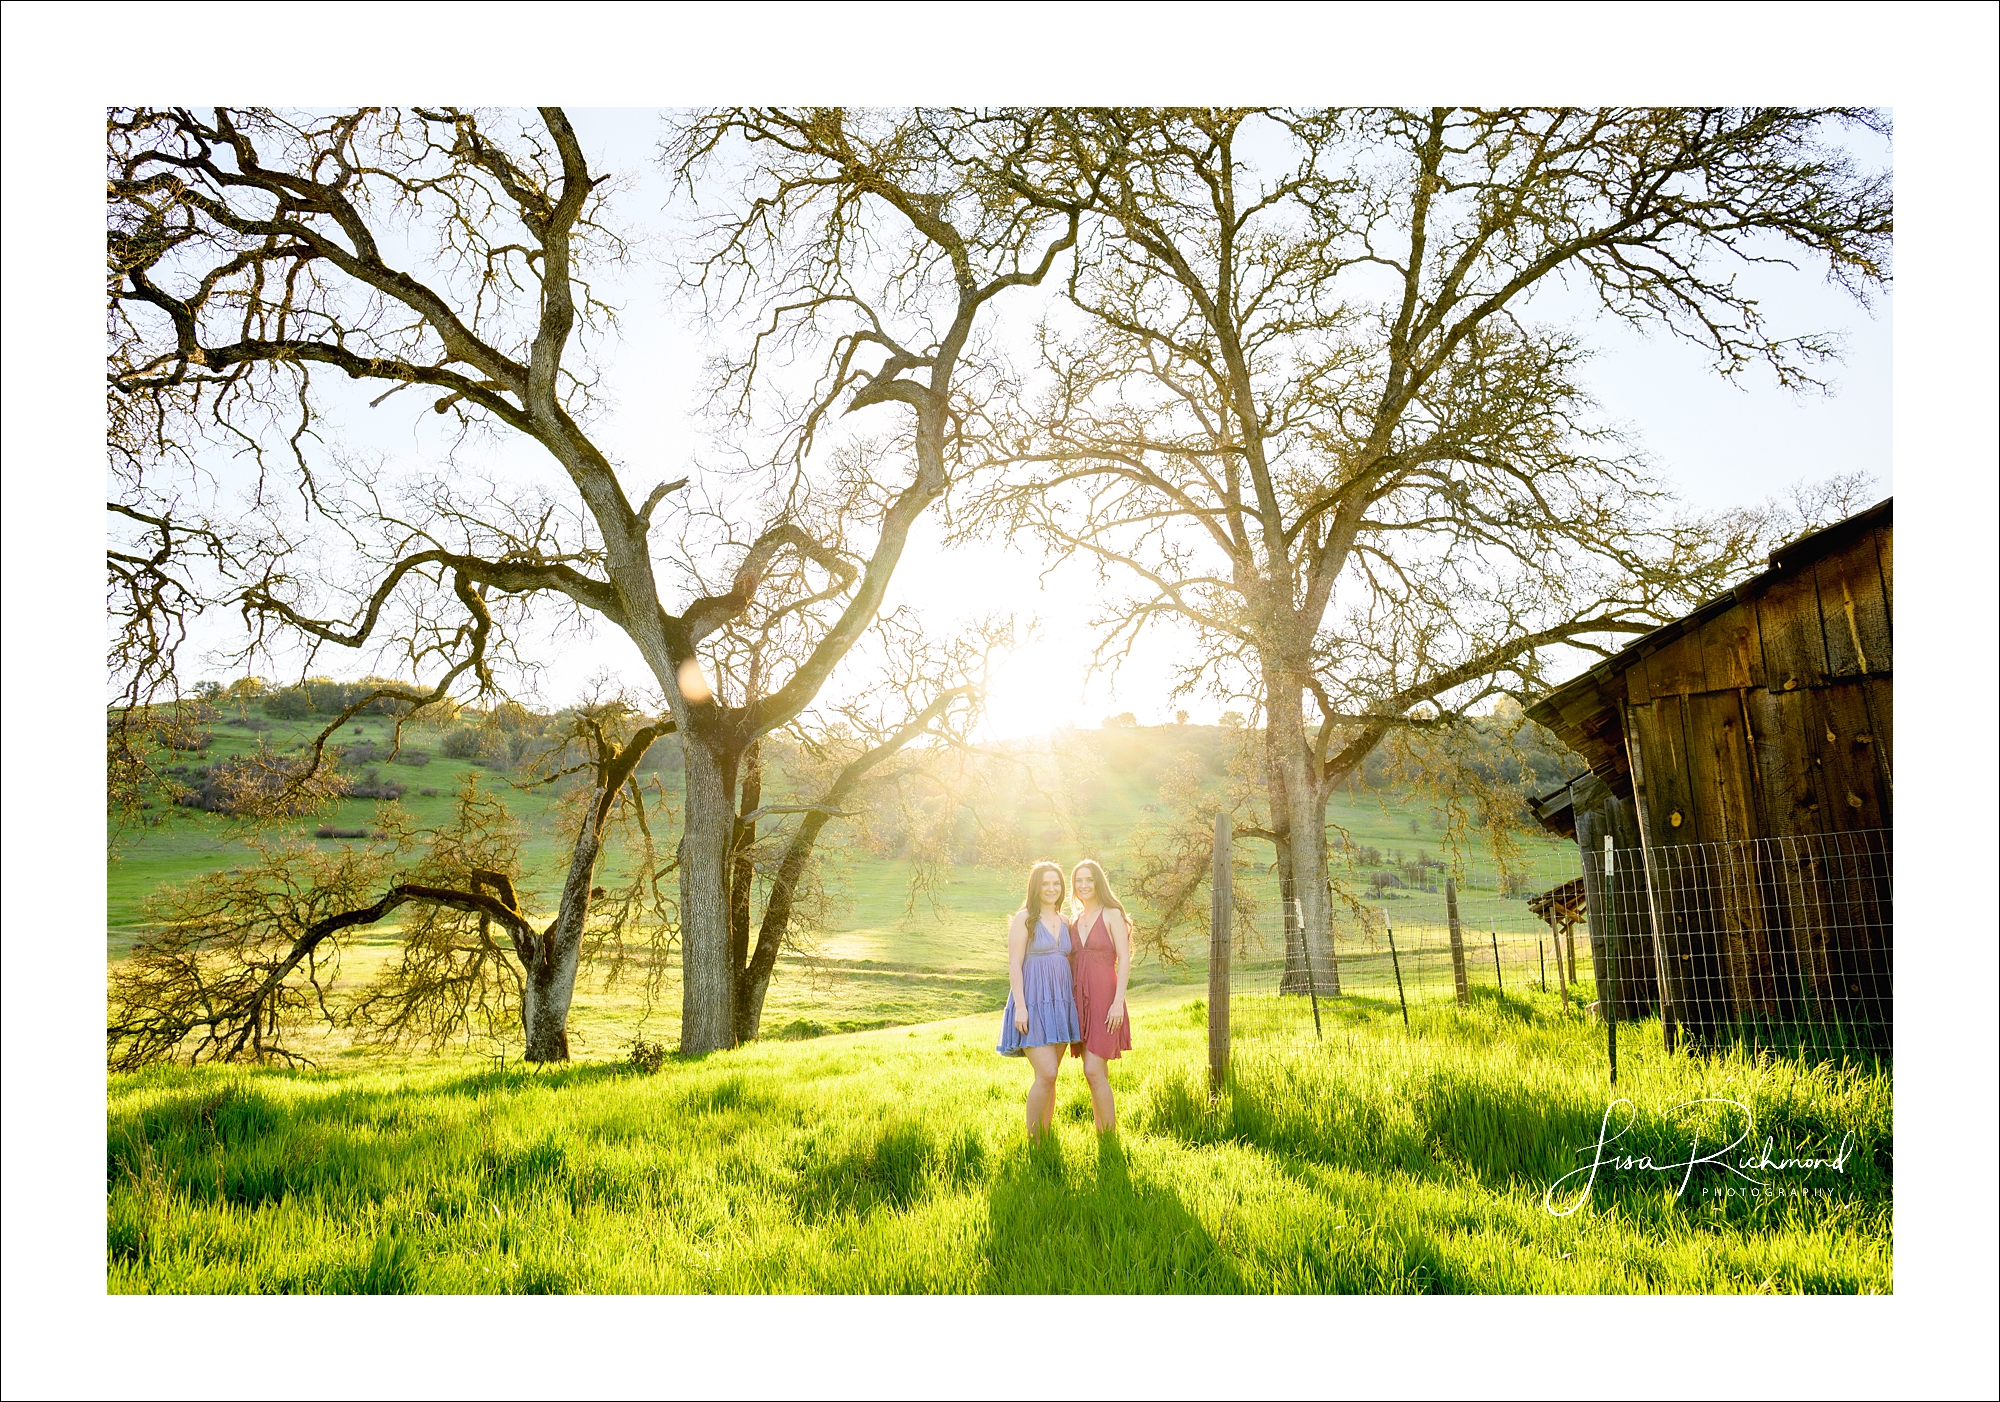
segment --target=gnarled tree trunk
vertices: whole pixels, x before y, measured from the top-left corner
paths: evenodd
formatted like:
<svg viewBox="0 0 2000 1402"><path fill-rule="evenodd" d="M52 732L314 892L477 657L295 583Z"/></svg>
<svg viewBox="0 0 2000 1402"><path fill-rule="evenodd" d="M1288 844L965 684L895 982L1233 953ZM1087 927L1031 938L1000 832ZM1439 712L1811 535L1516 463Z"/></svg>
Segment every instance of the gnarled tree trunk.
<svg viewBox="0 0 2000 1402"><path fill-rule="evenodd" d="M1331 793L1306 733L1303 711L1304 687L1296 680L1274 670L1267 672L1267 710L1266 729L1267 789L1276 844L1281 893L1294 902L1284 921L1288 934L1280 993L1306 995L1314 989L1313 979L1324 983L1332 966L1330 939L1332 912L1327 883L1326 807Z"/></svg>
<svg viewBox="0 0 2000 1402"><path fill-rule="evenodd" d="M541 935L515 936L516 951L522 962L524 975L523 1018L525 1060L538 1063L568 1061L567 1019L573 998L585 924L589 913L604 824L620 791L655 738L673 728L669 725L642 728L623 749L610 749L599 757L599 789L575 842L556 917ZM511 888L502 894L513 905Z"/></svg>
<svg viewBox="0 0 2000 1402"><path fill-rule="evenodd" d="M750 956L737 989L737 1037L739 1042L754 1040L759 1034L762 1012L777 957L788 933L798 886L818 835L832 814L825 810L807 814L789 843L775 875L755 950Z"/></svg>
<svg viewBox="0 0 2000 1402"><path fill-rule="evenodd" d="M731 959L731 895L728 871L736 826L735 775L737 756L715 738L689 736L685 742L685 806L680 850L681 944L683 987L681 1050L694 1055L736 1046L734 966Z"/></svg>

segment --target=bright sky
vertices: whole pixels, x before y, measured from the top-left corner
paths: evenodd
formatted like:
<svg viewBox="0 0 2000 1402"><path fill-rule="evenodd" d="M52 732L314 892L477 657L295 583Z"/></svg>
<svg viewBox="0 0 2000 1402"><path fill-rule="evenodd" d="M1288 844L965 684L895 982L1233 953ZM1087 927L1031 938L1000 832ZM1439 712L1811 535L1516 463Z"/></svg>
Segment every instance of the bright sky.
<svg viewBox="0 0 2000 1402"><path fill-rule="evenodd" d="M1881 496L1890 492L1890 317L1886 298L1872 316L1811 274L1755 273L1756 286L1775 325L1790 331L1839 329L1849 350L1831 395L1799 398L1753 374L1741 386L1720 382L1696 348L1666 338L1644 339L1619 324L1589 318L1588 306L1557 293L1537 304L1537 314L1554 319L1587 318L1582 329L1601 352L1591 369L1596 392L1612 417L1626 424L1689 506L1706 509L1757 502L1799 480L1859 471L1876 478ZM1084 676L1094 638L1088 627L1095 580L1080 564L1056 562L1043 579L1044 561L997 540L971 549L942 550L936 521L928 521L902 560L889 603L911 603L941 631L998 608L1041 620L1032 640L988 692L987 734L997 738L1068 726L1095 726L1103 716L1130 710L1144 723L1168 720L1178 706L1207 721L1223 708L1207 698L1168 700L1166 662L1183 640L1161 633L1136 648L1117 676ZM697 397L705 347L685 303L669 304L662 247L654 245L601 287L622 309L620 338L601 357L612 410L598 427L599 441L625 470L635 500L655 482L685 474L705 442ZM659 234L669 193L653 161L661 120L655 109L572 109L574 120L596 165L630 182L616 211L625 224ZM391 466L433 466L445 446L442 423L411 398L347 416L341 427L353 445L382 454ZM571 700L591 677L610 670L650 692L650 677L624 635L606 626L591 645L550 646L538 690L545 705ZM560 473L537 447L516 445L493 452L492 471L561 488ZM1033 309L1001 306L1025 327ZM340 668L330 655L322 665L352 675L364 667Z"/></svg>

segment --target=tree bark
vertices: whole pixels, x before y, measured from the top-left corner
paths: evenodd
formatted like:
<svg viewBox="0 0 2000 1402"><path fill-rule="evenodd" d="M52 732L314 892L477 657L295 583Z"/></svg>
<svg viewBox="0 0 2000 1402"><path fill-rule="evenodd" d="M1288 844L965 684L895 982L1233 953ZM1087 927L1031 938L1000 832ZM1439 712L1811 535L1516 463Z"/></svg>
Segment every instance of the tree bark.
<svg viewBox="0 0 2000 1402"><path fill-rule="evenodd" d="M764 1001L791 918L798 886L818 835L832 815L827 810L807 814L788 845L774 880L755 948L742 977L738 992L737 1034L740 1042L755 1040L759 1034Z"/></svg>
<svg viewBox="0 0 2000 1402"><path fill-rule="evenodd" d="M685 806L680 854L681 934L683 989L681 1051L695 1056L736 1046L735 967L731 958L730 884L727 876L737 815L734 798L735 758L716 737L704 736L685 744Z"/></svg>
<svg viewBox="0 0 2000 1402"><path fill-rule="evenodd" d="M1274 670L1267 673L1266 747L1269 803L1274 826L1281 888L1295 903L1289 925L1297 929L1296 937L1287 941L1286 966L1280 985L1281 993L1305 996L1311 991L1313 974L1331 967L1328 945L1332 911L1326 880L1328 854L1325 833L1325 815L1330 792L1305 732L1303 684Z"/></svg>
<svg viewBox="0 0 2000 1402"><path fill-rule="evenodd" d="M733 970L746 970L750 955L750 929L755 880L753 849L757 836L757 820L750 818L736 823L733 835L730 874L730 962ZM739 813L753 814L762 800L760 744L753 741L743 756L737 806Z"/></svg>
<svg viewBox="0 0 2000 1402"><path fill-rule="evenodd" d="M777 959L789 931L798 888L821 830L875 768L924 734L954 703L977 695L973 687L960 685L940 693L896 731L849 762L794 831L774 875L754 951L731 966L736 970L736 1036L739 1043L757 1039L764 1003ZM754 783L757 796L761 796L761 760L754 769L746 765L744 812L755 811L757 799L750 794ZM749 904L746 896L742 906L743 924L747 944Z"/></svg>
<svg viewBox="0 0 2000 1402"><path fill-rule="evenodd" d="M533 942L525 971L523 1004L524 1060L539 1063L568 1061L567 1018L572 1003L584 924L588 914L596 861L601 849L601 828L594 809L577 838L556 917L546 932Z"/></svg>
<svg viewBox="0 0 2000 1402"><path fill-rule="evenodd" d="M603 826L620 790L653 740L665 730L651 726L641 729L625 747L599 755L599 790L578 834L555 919L543 934L519 942L524 969L523 1023L525 1060L538 1063L568 1061L567 1018L572 1003L584 928L589 913L597 862L601 853ZM511 889L502 893L512 903Z"/></svg>

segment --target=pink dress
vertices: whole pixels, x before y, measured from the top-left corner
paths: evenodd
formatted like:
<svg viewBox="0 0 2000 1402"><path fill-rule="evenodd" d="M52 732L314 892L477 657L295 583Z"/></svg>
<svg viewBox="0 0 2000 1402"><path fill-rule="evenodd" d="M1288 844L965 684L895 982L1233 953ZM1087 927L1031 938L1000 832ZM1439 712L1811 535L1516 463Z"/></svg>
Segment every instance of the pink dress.
<svg viewBox="0 0 2000 1402"><path fill-rule="evenodd" d="M1089 931L1079 930L1070 958L1076 1011L1083 1039L1070 1045L1071 1055L1081 1058L1086 1050L1109 1062L1131 1048L1129 1013L1116 1030L1106 1027L1106 1016L1117 992L1117 954L1101 910Z"/></svg>

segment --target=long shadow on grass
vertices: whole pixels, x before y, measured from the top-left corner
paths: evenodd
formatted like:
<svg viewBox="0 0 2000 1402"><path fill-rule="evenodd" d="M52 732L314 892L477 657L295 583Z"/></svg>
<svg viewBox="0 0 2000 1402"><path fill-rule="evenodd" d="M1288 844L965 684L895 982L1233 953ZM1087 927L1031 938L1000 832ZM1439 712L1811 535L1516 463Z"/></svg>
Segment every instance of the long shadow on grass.
<svg viewBox="0 0 2000 1402"><path fill-rule="evenodd" d="M1319 1185L1308 1164L1436 1181L1471 1180L1488 1193L1553 1192L1566 1207L1584 1192L1582 1177L1564 1178L1590 1166L1606 1116L1606 1100L1577 1088L1538 1087L1511 1079L1503 1069L1432 1066L1388 1092L1361 1066L1336 1060L1301 1060L1239 1066L1227 1094L1212 1102L1192 1075L1155 1081L1134 1116L1148 1130L1194 1145L1231 1143L1260 1151L1290 1176ZM1630 1125L1605 1151L1609 1163L1588 1186L1592 1211L1615 1209L1647 1220L1667 1214L1677 1222L1733 1232L1777 1229L1789 1219L1851 1214L1856 1204L1885 1205L1890 1197L1889 1175L1865 1145L1840 1170L1773 1180L1833 1190L1830 1195L1771 1200L1743 1195L1704 1199L1701 1188L1742 1182L1719 1164L1698 1168L1684 1199L1668 1200L1681 1175L1616 1164L1618 1155L1645 1155L1665 1166L1686 1158L1693 1143L1706 1155L1723 1147L1745 1127L1733 1110L1697 1105L1691 1113L1660 1103L1641 1106L1635 1120L1614 1113L1609 1133ZM1840 1136L1811 1106L1764 1106L1755 1135L1831 1153ZM1413 1239L1411 1264L1436 1281L1440 1268ZM1755 1149L1748 1145L1728 1157L1731 1163ZM1478 1288L1476 1283L1446 1283L1441 1288Z"/></svg>
<svg viewBox="0 0 2000 1402"><path fill-rule="evenodd" d="M1236 1266L1197 1217L1169 1190L1132 1175L1116 1133L1100 1136L1094 1177L1066 1163L1059 1142L1051 1135L1031 1145L997 1174L989 1191L989 1225L984 1290L995 1293L1236 1293L1245 1288Z"/></svg>
<svg viewBox="0 0 2000 1402"><path fill-rule="evenodd" d="M967 1128L941 1140L923 1123L892 1122L861 1142L828 1153L813 1136L796 1149L791 1197L802 1220L825 1221L844 1215L866 1217L878 1211L902 1211L940 1192L961 1191L985 1175L985 1146L976 1131Z"/></svg>
<svg viewBox="0 0 2000 1402"><path fill-rule="evenodd" d="M1530 1001L1475 988L1473 1013L1425 1009L1415 1017L1420 1043L1436 1036L1439 1056L1395 1067L1396 1085L1386 1086L1366 1043L1342 1049L1343 1034L1394 1015L1394 1005L1347 998L1325 1006L1329 1035L1309 1052L1260 1058L1253 1042L1235 1061L1227 1094L1214 1102L1192 1069L1153 1082L1135 1117L1145 1129L1193 1144L1237 1143L1278 1156L1367 1171L1432 1176L1470 1173L1492 1188L1526 1177L1546 1182L1574 1167L1574 1150L1594 1143L1604 1101L1521 1081L1510 1066L1469 1064L1463 1058L1477 1048L1548 1020Z"/></svg>

